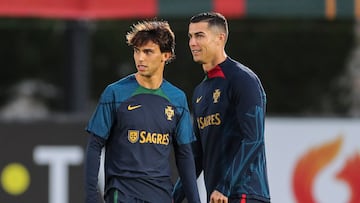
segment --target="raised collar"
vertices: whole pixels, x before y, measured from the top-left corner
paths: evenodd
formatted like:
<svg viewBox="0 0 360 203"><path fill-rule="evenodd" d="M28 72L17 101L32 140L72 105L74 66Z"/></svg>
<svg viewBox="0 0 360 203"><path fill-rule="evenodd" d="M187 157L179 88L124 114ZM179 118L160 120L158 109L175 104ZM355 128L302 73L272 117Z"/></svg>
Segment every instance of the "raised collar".
<svg viewBox="0 0 360 203"><path fill-rule="evenodd" d="M207 71L207 76L209 79L217 77L225 78L225 76L220 66L218 65L216 66L208 72Z"/></svg>

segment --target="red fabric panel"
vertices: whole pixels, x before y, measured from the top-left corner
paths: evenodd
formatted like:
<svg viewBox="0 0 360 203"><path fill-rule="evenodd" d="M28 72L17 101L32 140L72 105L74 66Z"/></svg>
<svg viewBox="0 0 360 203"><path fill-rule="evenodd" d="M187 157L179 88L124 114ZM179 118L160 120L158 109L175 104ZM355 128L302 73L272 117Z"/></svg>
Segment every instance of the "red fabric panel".
<svg viewBox="0 0 360 203"><path fill-rule="evenodd" d="M101 18L114 18L112 17L125 18L131 17L138 18L146 18L153 17L157 15L158 9L157 0L88 0L87 14L86 15L90 17Z"/></svg>
<svg viewBox="0 0 360 203"><path fill-rule="evenodd" d="M212 69L207 73L208 77L209 78L213 78L218 77L225 78L225 76L220 66L218 64L216 67Z"/></svg>
<svg viewBox="0 0 360 203"><path fill-rule="evenodd" d="M246 203L246 194L242 194L241 200L240 203Z"/></svg>
<svg viewBox="0 0 360 203"><path fill-rule="evenodd" d="M245 15L246 9L246 0L213 0L213 7L214 11L221 13L226 17L228 18L235 17L241 17Z"/></svg>
<svg viewBox="0 0 360 203"><path fill-rule="evenodd" d="M16 16L22 17L41 16L51 17L68 16L75 16L78 14L81 7L84 7L82 0L0 0L0 15L3 16L11 16L9 17Z"/></svg>
<svg viewBox="0 0 360 203"><path fill-rule="evenodd" d="M157 12L157 0L0 0L0 16L19 17L35 17L58 18L72 18L76 19L83 18L95 19L102 18L147 18L156 16Z"/></svg>

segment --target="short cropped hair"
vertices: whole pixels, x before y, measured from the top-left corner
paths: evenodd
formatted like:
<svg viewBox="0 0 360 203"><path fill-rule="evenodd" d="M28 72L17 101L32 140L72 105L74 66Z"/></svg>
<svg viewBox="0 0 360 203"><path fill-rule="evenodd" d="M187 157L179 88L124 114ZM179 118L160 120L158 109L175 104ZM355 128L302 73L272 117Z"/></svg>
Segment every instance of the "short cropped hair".
<svg viewBox="0 0 360 203"><path fill-rule="evenodd" d="M209 27L217 27L219 28L226 33L226 39L228 36L228 24L226 19L222 14L215 12L205 12L193 16L190 20L190 23L207 22Z"/></svg>
<svg viewBox="0 0 360 203"><path fill-rule="evenodd" d="M150 41L154 42L155 44L159 45L161 53L168 52L172 54L170 58L167 62L168 63L175 58L175 35L171 29L169 24L167 21L159 20L151 20L149 21L144 21L136 23L131 26L131 30L126 35L127 43L129 46L138 47L142 46Z"/></svg>

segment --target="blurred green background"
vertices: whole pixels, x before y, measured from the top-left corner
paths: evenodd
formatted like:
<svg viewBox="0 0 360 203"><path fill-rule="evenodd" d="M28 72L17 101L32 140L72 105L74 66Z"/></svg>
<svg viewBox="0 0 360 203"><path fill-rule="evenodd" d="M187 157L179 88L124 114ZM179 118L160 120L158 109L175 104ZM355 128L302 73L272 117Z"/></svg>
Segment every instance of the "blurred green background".
<svg viewBox="0 0 360 203"><path fill-rule="evenodd" d="M340 19L336 20L297 18L275 18L269 19L259 18L229 19L230 35L226 50L231 57L238 60L256 72L262 81L268 97L268 114L278 116L350 116L349 109L349 87L343 81L346 76L351 53L356 44L354 27L356 23L354 19ZM54 112L65 112L72 111L69 107L68 83L71 79L69 68L72 58L72 47L78 42L70 39L72 30L70 21L63 20L25 19L1 18L0 23L0 59L0 104L5 106L12 94L11 87L18 82L28 78L44 81L55 86L57 90L56 96L45 100ZM89 88L88 97L91 102L95 103L106 85L117 80L122 77L135 71L132 54L132 49L126 45L125 34L129 31L132 24L140 19L117 20L84 21L80 22L87 34L88 46L88 63L89 71L83 75L88 78ZM168 18L162 18L169 21L176 35L176 60L166 67L165 75L166 79L183 89L190 100L193 88L202 80L203 75L201 67L193 62L189 51L187 34L188 24L188 18Z"/></svg>

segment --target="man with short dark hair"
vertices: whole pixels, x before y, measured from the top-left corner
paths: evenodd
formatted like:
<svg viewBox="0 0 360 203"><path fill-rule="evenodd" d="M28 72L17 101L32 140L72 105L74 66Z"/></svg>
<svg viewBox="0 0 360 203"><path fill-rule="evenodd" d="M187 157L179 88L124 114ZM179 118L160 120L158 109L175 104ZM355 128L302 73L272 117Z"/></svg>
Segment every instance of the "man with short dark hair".
<svg viewBox="0 0 360 203"><path fill-rule="evenodd" d="M207 202L214 203L262 203L270 201L266 162L264 136L264 129L266 102L266 95L258 76L248 68L226 55L225 46L228 39L228 26L226 18L218 13L208 12L196 15L191 18L189 26L189 45L194 61L201 64L206 77L194 90L192 101L194 120L194 129L197 140L194 150L195 155L197 176L203 171L205 184L207 192ZM183 200L182 182L178 181L174 191L174 202L179 203Z"/></svg>

